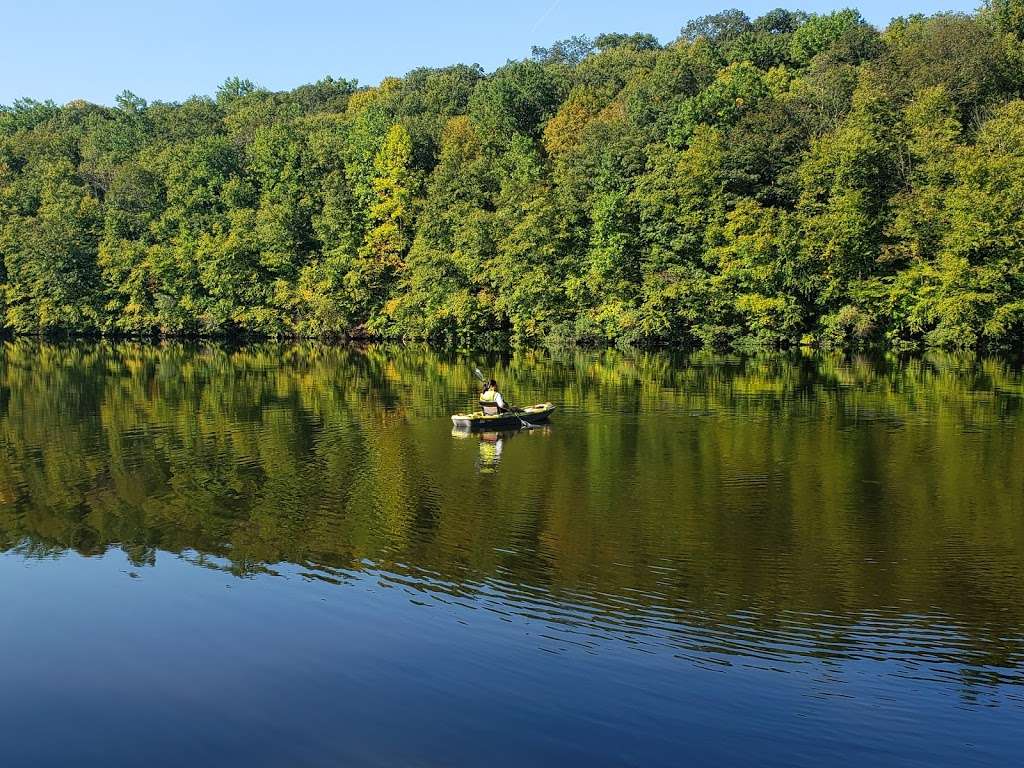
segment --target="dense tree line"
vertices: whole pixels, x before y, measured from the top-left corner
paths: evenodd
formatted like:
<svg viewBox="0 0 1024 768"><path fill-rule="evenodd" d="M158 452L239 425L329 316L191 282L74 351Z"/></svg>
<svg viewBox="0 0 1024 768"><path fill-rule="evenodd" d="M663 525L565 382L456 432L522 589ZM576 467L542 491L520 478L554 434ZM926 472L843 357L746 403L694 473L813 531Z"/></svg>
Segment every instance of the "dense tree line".
<svg viewBox="0 0 1024 768"><path fill-rule="evenodd" d="M754 20L734 9L690 22L666 45L645 34L611 34L561 41L486 75L477 65L417 70L370 88L331 78L287 92L270 92L233 77L213 97L151 104L126 91L113 107L22 100L0 110L0 241L3 323L10 331L150 335L234 333L420 339L469 345L574 342L752 347L798 344L1021 348L1024 333L1024 0L996 0L976 14L900 17L880 32L851 9L822 15L776 10Z"/></svg>

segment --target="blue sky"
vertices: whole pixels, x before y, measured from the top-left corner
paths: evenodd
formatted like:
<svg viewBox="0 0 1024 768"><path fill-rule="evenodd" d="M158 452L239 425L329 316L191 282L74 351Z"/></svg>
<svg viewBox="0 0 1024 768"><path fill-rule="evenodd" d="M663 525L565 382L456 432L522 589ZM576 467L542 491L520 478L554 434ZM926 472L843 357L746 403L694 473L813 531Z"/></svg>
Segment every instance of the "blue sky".
<svg viewBox="0 0 1024 768"><path fill-rule="evenodd" d="M318 0L201 0L166 0L157 4L138 0L52 0L36 3L25 0L0 0L0 18L4 27L0 49L0 105L25 96L62 103L77 98L108 104L126 88L149 100L181 100L193 94L211 94L227 76L239 75L271 89L286 89L330 75L357 79L365 85L424 64L479 63L488 71L510 59L528 55L531 46L581 33L593 35L604 31L651 32L664 42L674 38L686 20L736 5L753 16L777 6L819 11L854 5L874 24L884 26L892 16L948 10L968 11L980 5L980 0L865 0L861 2L711 2L681 3L668 0L635 0L605 3L585 0L520 0L504 3L462 0L361 2Z"/></svg>

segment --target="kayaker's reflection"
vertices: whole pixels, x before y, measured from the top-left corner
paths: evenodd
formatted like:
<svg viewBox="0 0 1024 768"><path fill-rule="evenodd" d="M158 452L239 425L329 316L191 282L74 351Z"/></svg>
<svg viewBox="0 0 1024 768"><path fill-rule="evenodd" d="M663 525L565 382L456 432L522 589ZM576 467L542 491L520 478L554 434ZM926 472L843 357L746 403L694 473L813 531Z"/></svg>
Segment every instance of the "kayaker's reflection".
<svg viewBox="0 0 1024 768"><path fill-rule="evenodd" d="M506 435L509 439L517 433L481 432L479 436L479 455L477 465L478 472L482 474L490 474L496 472L501 460L503 444Z"/></svg>
<svg viewBox="0 0 1024 768"><path fill-rule="evenodd" d="M462 439L476 439L478 443L478 455L476 461L476 466L479 473L484 474L492 474L496 472L500 464L505 442L521 435L539 435L548 433L549 429L544 427L539 429L527 430L481 431L473 431L456 428L452 431L452 436Z"/></svg>

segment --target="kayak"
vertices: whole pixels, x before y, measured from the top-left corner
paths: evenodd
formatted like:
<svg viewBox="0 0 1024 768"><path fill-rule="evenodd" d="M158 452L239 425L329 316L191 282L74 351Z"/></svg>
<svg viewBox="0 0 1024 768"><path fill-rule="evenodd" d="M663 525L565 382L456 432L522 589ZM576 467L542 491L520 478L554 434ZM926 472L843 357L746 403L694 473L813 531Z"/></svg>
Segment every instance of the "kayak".
<svg viewBox="0 0 1024 768"><path fill-rule="evenodd" d="M451 416L453 424L458 428L477 430L500 430L521 427L524 421L529 425L544 423L555 409L554 405L550 402L534 405L524 408L514 413L502 413L494 415L486 415L481 411L465 414L456 414Z"/></svg>
<svg viewBox="0 0 1024 768"><path fill-rule="evenodd" d="M531 425L545 422L556 408L549 402L526 407L515 413L502 413L494 415L486 415L481 411L465 414L456 414L451 416L452 421L455 426L463 429L480 430L500 430L521 427L523 422Z"/></svg>

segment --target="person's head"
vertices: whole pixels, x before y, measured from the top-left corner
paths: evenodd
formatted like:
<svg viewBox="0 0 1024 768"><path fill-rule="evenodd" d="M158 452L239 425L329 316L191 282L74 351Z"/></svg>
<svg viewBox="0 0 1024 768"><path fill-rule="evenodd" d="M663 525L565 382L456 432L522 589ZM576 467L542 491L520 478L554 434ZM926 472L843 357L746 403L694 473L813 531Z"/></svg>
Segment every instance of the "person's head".
<svg viewBox="0 0 1024 768"><path fill-rule="evenodd" d="M497 390L498 386L496 380L492 379L491 379L488 384L489 388L492 389Z"/></svg>

